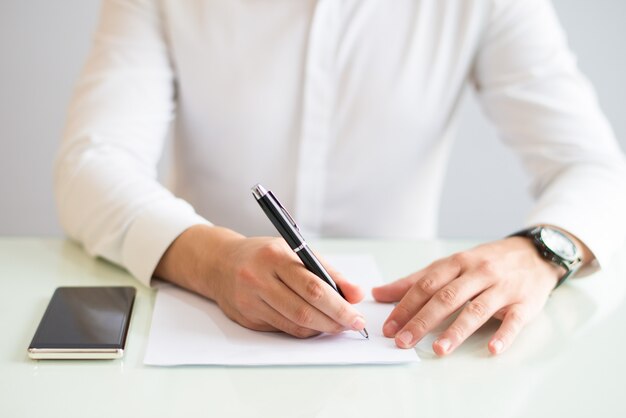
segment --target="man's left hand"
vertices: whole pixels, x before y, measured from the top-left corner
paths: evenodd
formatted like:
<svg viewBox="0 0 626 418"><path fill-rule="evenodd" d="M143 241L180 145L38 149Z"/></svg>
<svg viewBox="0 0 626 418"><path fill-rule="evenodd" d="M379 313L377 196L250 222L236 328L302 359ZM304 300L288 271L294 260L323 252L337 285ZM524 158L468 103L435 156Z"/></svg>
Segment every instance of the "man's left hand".
<svg viewBox="0 0 626 418"><path fill-rule="evenodd" d="M461 308L460 314L432 345L436 355L442 356L452 352L491 317L501 319L502 323L488 343L489 352L499 354L508 348L525 325L542 310L550 293L565 270L544 260L529 239L522 237L512 237L482 245L436 261L424 269L392 283L373 289L372 294L378 302L399 302L384 324L383 332L386 337L395 337L395 344L401 348L411 348L428 333Z"/></svg>

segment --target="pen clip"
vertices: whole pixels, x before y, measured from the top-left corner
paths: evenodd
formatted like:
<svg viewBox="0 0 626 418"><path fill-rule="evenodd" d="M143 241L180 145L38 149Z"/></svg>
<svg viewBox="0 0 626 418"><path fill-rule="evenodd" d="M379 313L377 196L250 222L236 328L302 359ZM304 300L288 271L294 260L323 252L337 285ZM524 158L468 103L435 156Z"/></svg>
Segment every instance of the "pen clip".
<svg viewBox="0 0 626 418"><path fill-rule="evenodd" d="M268 193L272 196L272 198L281 210L291 224L295 227L298 232L300 232L300 230L297 224L288 211L287 211L273 194L270 190Z"/></svg>

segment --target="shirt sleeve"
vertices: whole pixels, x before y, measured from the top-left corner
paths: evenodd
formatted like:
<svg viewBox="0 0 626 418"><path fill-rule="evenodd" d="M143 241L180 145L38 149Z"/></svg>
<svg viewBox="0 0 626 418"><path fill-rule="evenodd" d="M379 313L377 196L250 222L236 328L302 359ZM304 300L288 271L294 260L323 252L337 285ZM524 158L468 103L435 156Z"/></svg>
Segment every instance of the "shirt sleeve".
<svg viewBox="0 0 626 418"><path fill-rule="evenodd" d="M473 76L478 97L485 112L494 124L505 143L516 151L532 178L531 191L536 202L527 220L528 225L551 224L570 232L586 244L595 256L594 266L606 264L623 244L626 232L626 161L609 124L599 108L594 90L578 69L554 10L548 0L495 0L483 38L476 57Z"/></svg>
<svg viewBox="0 0 626 418"><path fill-rule="evenodd" d="M104 0L91 52L76 87L69 109L62 145L55 164L55 192L61 223L68 235L81 242L90 254L103 257L126 268L143 283L148 284L160 258L175 238L192 225L208 223L186 202L175 197L157 181L157 164L162 152L167 130L174 111L174 77L162 31L157 2L142 0Z"/></svg>

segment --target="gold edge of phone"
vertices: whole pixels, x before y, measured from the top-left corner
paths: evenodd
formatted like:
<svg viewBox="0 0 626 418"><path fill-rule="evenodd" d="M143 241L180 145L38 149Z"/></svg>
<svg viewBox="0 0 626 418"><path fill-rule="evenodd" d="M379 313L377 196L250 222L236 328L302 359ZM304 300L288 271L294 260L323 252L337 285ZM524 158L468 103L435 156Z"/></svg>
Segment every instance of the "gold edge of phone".
<svg viewBox="0 0 626 418"><path fill-rule="evenodd" d="M105 349L73 349L69 348L65 349L61 348L50 349L32 348L28 348L28 356L32 359L40 360L41 359L59 360L78 359L115 359L123 357L124 351L125 350L117 348Z"/></svg>

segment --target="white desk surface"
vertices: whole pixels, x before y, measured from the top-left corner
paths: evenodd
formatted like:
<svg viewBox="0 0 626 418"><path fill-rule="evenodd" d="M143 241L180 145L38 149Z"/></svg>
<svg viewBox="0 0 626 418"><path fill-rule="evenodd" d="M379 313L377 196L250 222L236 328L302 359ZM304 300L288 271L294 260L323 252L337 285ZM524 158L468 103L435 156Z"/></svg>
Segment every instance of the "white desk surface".
<svg viewBox="0 0 626 418"><path fill-rule="evenodd" d="M626 417L626 304L624 300L626 281L626 253L609 268L588 278L573 280L554 294L543 313L526 328L509 351L498 357L488 355L486 344L496 325L495 321L484 327L451 356L439 360L425 349L418 349L422 362L415 365L314 367L187 367L161 368L144 366L142 362L145 351L155 294L153 290L143 287L122 270L102 261L90 258L76 245L67 241L52 239L1 238L0 246L0 417L186 417L201 416L224 417L482 417ZM134 285L138 291L125 357L120 360L88 361L34 361L27 357L26 350L55 287L69 285ZM372 253L387 281L414 270L439 257L473 245L467 241L320 241L313 244L320 253Z"/></svg>

